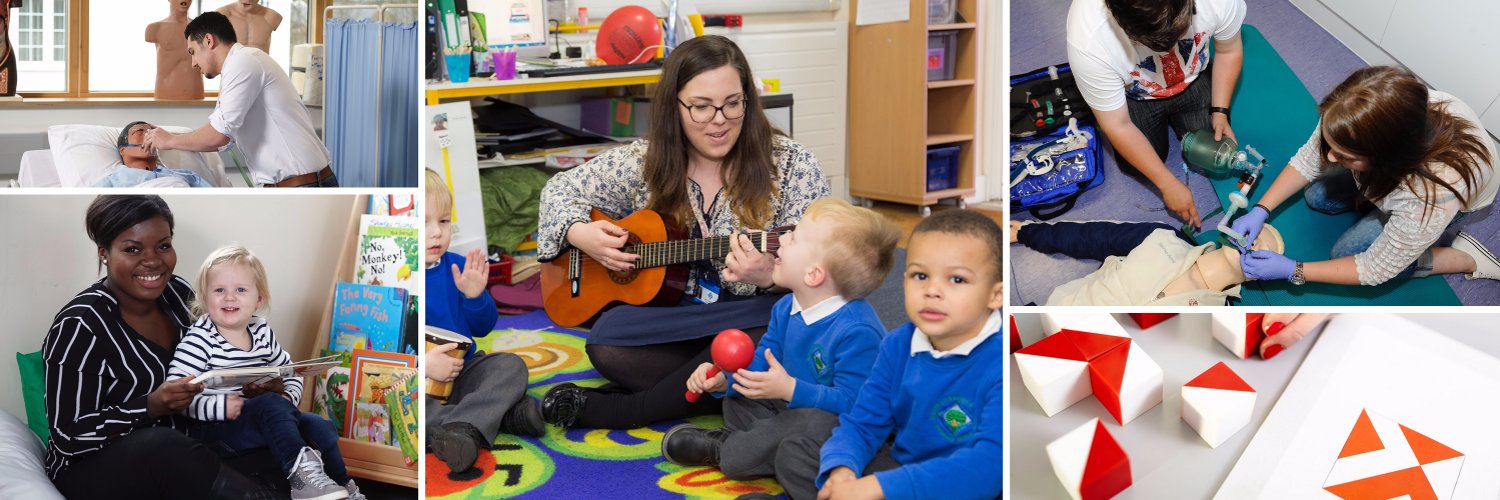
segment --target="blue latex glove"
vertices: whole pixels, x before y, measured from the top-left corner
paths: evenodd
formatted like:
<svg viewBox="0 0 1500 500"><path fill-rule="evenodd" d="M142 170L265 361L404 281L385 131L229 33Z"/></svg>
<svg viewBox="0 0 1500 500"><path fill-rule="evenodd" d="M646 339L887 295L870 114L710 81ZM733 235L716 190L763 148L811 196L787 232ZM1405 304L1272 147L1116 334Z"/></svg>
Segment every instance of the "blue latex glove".
<svg viewBox="0 0 1500 500"><path fill-rule="evenodd" d="M1234 231L1245 235L1244 245L1239 245L1239 248L1242 252L1248 249L1257 237L1269 215L1265 208L1257 204L1244 214L1233 221L1230 226Z"/></svg>
<svg viewBox="0 0 1500 500"><path fill-rule="evenodd" d="M1243 272L1247 278L1263 280L1285 280L1290 278L1295 271L1296 263L1295 261L1281 254L1265 250L1258 250L1241 255L1241 261Z"/></svg>

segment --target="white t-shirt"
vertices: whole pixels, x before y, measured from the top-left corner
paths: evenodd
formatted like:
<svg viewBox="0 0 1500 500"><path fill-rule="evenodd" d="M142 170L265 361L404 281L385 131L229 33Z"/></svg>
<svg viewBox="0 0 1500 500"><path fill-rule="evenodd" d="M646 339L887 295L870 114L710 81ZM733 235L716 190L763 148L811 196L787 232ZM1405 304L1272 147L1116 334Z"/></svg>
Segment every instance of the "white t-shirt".
<svg viewBox="0 0 1500 500"><path fill-rule="evenodd" d="M289 78L269 55L256 48L234 44L223 64L219 97L208 122L215 130L231 138L251 171L255 184L270 184L293 176L317 172L330 165L329 152L317 135L310 118Z"/></svg>
<svg viewBox="0 0 1500 500"><path fill-rule="evenodd" d="M1103 0L1074 0L1069 11L1067 23L1067 42L1069 63L1082 94L1091 108L1101 111L1119 109L1127 99L1148 100L1172 97L1186 89L1209 64L1209 37L1218 40L1228 40L1238 36L1246 11L1245 0L1195 0L1196 10L1189 32L1170 53L1160 54L1132 42L1114 20Z"/></svg>
<svg viewBox="0 0 1500 500"><path fill-rule="evenodd" d="M1396 276L1437 241L1453 218L1460 212L1472 212L1491 205L1500 188L1494 165L1481 163L1476 180L1479 187L1471 193L1456 170L1446 165L1436 165L1434 169L1438 176L1467 195L1467 204L1460 203L1455 194L1437 185L1437 200L1425 200L1425 183L1414 192L1404 182L1374 205L1388 217L1381 233L1366 251L1355 256L1358 275L1363 285L1378 285ZM1321 123L1290 161L1290 165L1308 181L1314 180L1325 171L1342 167L1327 162L1321 151ZM1446 103L1446 110L1469 123L1473 131L1487 149L1492 160L1500 159L1498 148L1485 131L1475 110L1452 95L1441 91L1430 90L1429 103Z"/></svg>

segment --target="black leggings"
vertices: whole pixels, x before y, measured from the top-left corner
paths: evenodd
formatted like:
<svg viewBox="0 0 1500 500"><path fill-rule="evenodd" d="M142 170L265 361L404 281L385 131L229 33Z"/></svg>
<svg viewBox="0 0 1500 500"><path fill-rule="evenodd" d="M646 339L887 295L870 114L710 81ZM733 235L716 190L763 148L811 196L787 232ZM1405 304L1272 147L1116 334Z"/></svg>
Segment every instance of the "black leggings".
<svg viewBox="0 0 1500 500"><path fill-rule="evenodd" d="M617 429L630 429L665 420L722 413L722 401L710 395L704 395L694 404L685 400L686 381L700 364L711 361L710 348L713 337L646 346L631 347L586 345L587 354L597 370L614 383L599 389L588 390L586 403L575 421L575 427ZM767 329L763 327L745 330L756 343Z"/></svg>
<svg viewBox="0 0 1500 500"><path fill-rule="evenodd" d="M250 481L233 468L208 447L176 430L164 426L136 430L83 459L76 459L54 480L54 484L66 498L173 499L211 499L215 482L220 473L242 475L234 482L240 484Z"/></svg>

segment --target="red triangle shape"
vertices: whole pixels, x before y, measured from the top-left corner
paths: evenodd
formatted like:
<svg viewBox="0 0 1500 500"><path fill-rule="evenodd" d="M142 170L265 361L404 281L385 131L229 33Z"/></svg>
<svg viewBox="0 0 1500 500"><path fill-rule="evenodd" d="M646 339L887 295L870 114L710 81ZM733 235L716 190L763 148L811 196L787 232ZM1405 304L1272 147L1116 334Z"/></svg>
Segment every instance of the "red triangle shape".
<svg viewBox="0 0 1500 500"><path fill-rule="evenodd" d="M1408 428L1403 425L1399 425L1420 465L1424 465L1453 458L1462 457L1463 454L1444 445L1422 434Z"/></svg>
<svg viewBox="0 0 1500 500"><path fill-rule="evenodd" d="M1243 352L1252 355L1260 351L1260 345L1266 336L1262 328L1264 313L1247 313L1246 318L1245 333L1246 331L1245 340L1246 344Z"/></svg>
<svg viewBox="0 0 1500 500"><path fill-rule="evenodd" d="M1102 420L1096 420L1096 426L1080 486L1082 498L1111 498L1122 490L1131 485L1132 481L1128 457L1123 449L1108 431Z"/></svg>
<svg viewBox="0 0 1500 500"><path fill-rule="evenodd" d="M1420 466L1385 473L1360 479L1337 485L1325 487L1325 490L1344 500L1390 499L1404 496L1414 500L1438 500L1429 480Z"/></svg>
<svg viewBox="0 0 1500 500"><path fill-rule="evenodd" d="M1063 329L1060 333L1053 336L1063 336L1070 340L1088 360L1092 360L1119 346L1130 342L1129 337L1123 337Z"/></svg>
<svg viewBox="0 0 1500 500"><path fill-rule="evenodd" d="M1011 345L1010 352L1014 353L1023 347L1022 342L1015 320L1014 316L1009 318L1009 329L1010 335L1009 339Z"/></svg>
<svg viewBox="0 0 1500 500"><path fill-rule="evenodd" d="M1363 409L1338 457L1338 459L1384 449L1384 446L1370 420L1366 411Z"/></svg>
<svg viewBox="0 0 1500 500"><path fill-rule="evenodd" d="M1061 335L1051 335L1021 349L1016 353L1080 361L1088 360L1071 341Z"/></svg>
<svg viewBox="0 0 1500 500"><path fill-rule="evenodd" d="M1185 386L1227 390L1250 392L1255 392L1255 390L1222 361L1221 361L1185 384Z"/></svg>

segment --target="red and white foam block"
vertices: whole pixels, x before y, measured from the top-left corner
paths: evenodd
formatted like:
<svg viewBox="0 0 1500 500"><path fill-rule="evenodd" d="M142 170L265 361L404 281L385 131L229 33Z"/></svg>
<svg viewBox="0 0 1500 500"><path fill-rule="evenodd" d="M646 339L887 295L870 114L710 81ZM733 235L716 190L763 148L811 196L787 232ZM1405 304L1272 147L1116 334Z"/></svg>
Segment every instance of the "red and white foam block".
<svg viewBox="0 0 1500 500"><path fill-rule="evenodd" d="M1216 448L1248 424L1253 413L1257 396L1256 391L1223 362L1219 362L1184 385L1182 389L1182 417L1210 447Z"/></svg>
<svg viewBox="0 0 1500 500"><path fill-rule="evenodd" d="M1132 339L1124 339L1123 343L1091 359L1089 369L1092 392L1108 412L1123 426L1139 416L1162 402L1164 388L1162 368L1156 363Z"/></svg>
<svg viewBox="0 0 1500 500"><path fill-rule="evenodd" d="M1177 315L1177 313L1128 313L1128 315L1137 325L1141 329L1148 329Z"/></svg>
<svg viewBox="0 0 1500 500"><path fill-rule="evenodd" d="M1088 375L1088 359L1068 337L1063 335L1054 335L1043 338L1016 352L1013 358L1021 374L1023 383L1041 407L1044 413L1050 417L1085 398L1092 392Z"/></svg>
<svg viewBox="0 0 1500 500"><path fill-rule="evenodd" d="M1072 328L1096 328L1105 325L1098 316L1102 316L1117 328L1119 324L1105 314L1079 320L1068 315L1053 315L1053 326L1062 325L1058 335L1050 335L1016 352L1015 360L1024 384L1048 416L1052 416L1092 394L1122 426L1162 402L1163 371L1121 328L1116 335Z"/></svg>
<svg viewBox="0 0 1500 500"><path fill-rule="evenodd" d="M1091 500L1112 498L1131 485L1132 481L1128 456L1100 419L1095 418L1046 445L1046 452L1056 475L1073 500Z"/></svg>
<svg viewBox="0 0 1500 500"><path fill-rule="evenodd" d="M1012 316L1008 318L1009 320L1009 330L1010 352L1014 353L1022 348L1022 342L1017 325L1016 324L1014 316Z"/></svg>
<svg viewBox="0 0 1500 500"><path fill-rule="evenodd" d="M1039 314L1044 335L1053 335L1064 329L1121 337L1129 337L1129 335L1114 317L1107 313L1084 313L1071 312L1067 313L1043 313Z"/></svg>
<svg viewBox="0 0 1500 500"><path fill-rule="evenodd" d="M1211 314L1212 320L1212 335L1218 341L1241 359L1245 359L1258 352L1260 344L1266 337L1260 326L1265 313L1226 313L1216 312Z"/></svg>

